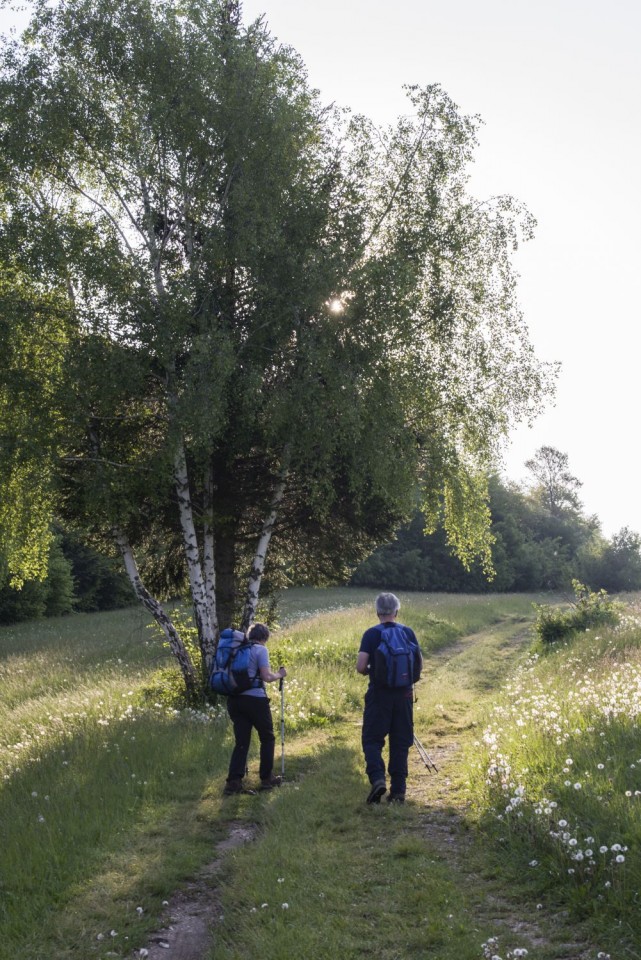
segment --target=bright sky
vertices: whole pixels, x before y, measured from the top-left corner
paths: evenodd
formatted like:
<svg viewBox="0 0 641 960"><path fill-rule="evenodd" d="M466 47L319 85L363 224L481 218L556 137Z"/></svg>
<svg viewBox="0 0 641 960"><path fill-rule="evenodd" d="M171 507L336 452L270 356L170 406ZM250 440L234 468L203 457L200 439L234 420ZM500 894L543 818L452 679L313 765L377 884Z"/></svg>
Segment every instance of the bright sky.
<svg viewBox="0 0 641 960"><path fill-rule="evenodd" d="M583 482L582 497L587 513L597 513L608 536L626 525L641 533L641 503L636 429L641 356L640 292L641 258L641 56L641 4L636 0L420 0L327 0L311 3L295 0L244 0L245 22L264 13L274 36L298 49L322 98L366 114L379 123L391 122L407 109L402 84L439 82L465 113L480 114L484 121L472 177L472 191L481 198L508 192L526 204L539 222L535 240L520 249L516 263L521 276L521 304L539 357L563 362L555 404L531 428L518 428L505 457L506 475L517 481L527 477L523 464L544 443L568 453L571 471Z"/></svg>
<svg viewBox="0 0 641 960"><path fill-rule="evenodd" d="M308 67L310 81L327 101L335 101L384 124L407 110L401 85L440 83L465 113L478 114L484 119L471 187L480 198L508 192L525 203L538 221L537 237L517 254L522 306L539 357L563 362L555 403L531 428L517 429L505 459L507 477L520 481L528 475L522 464L544 443L568 453L571 471L583 482L582 497L587 513L597 513L608 536L626 525L641 533L640 456L637 451L638 393L641 382L641 116L641 4L636 0L411 0L325 0L313 4L295 0L243 0L245 22L264 12L273 34L297 49Z"/></svg>

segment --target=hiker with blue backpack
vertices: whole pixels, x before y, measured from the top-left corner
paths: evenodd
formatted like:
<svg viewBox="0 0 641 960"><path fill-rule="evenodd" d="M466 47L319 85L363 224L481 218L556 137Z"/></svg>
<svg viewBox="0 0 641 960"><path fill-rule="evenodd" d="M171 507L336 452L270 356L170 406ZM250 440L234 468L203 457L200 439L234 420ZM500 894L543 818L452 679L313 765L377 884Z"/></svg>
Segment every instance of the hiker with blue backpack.
<svg viewBox="0 0 641 960"><path fill-rule="evenodd" d="M387 798L388 802L403 803L405 799L409 750L414 740L413 715L413 685L419 679L422 666L422 655L415 635L411 628L397 621L401 603L393 593L381 593L376 599L376 608L379 624L366 630L362 637L356 666L357 672L370 678L365 698L362 732L362 741L367 773L371 786L366 803L371 804L378 803L387 791L386 768L383 753L386 738L389 738L389 760L387 769L390 779L390 791Z"/></svg>
<svg viewBox="0 0 641 960"><path fill-rule="evenodd" d="M270 635L268 626L256 622L249 630L247 637L240 631L226 630L221 633L215 663L210 680L213 691L227 696L227 710L233 725L235 744L230 761L227 780L223 791L224 795L243 793L243 782L253 728L257 731L260 743L259 773L261 790L269 790L281 784L281 777L273 775L275 739L270 703L264 684L281 680L287 675L286 668L281 666L276 674L271 670L266 645Z"/></svg>

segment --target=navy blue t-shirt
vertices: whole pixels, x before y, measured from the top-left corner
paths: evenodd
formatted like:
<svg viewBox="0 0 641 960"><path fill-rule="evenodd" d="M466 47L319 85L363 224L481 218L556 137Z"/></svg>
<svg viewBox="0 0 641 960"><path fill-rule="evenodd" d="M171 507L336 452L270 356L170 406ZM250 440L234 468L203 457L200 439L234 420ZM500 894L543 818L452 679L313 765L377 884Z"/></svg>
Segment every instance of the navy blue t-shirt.
<svg viewBox="0 0 641 960"><path fill-rule="evenodd" d="M403 628L409 638L418 644L416 637L412 629L407 626L396 621L388 621L367 629L362 637L359 652L369 653L369 683L371 687L375 681L375 653L380 643L382 636L382 628L395 625Z"/></svg>

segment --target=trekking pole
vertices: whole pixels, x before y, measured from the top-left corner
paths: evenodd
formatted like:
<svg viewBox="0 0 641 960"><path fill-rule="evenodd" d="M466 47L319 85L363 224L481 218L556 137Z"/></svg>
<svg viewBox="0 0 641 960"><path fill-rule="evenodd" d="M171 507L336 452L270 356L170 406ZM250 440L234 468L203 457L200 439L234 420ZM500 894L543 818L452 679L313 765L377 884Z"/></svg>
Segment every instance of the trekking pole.
<svg viewBox="0 0 641 960"><path fill-rule="evenodd" d="M284 780L285 770L285 732L284 709L284 678L280 677L279 686L281 697L281 776Z"/></svg>
<svg viewBox="0 0 641 960"><path fill-rule="evenodd" d="M438 769L421 742L416 735L414 735L413 742L424 764L428 770L432 770L438 773Z"/></svg>

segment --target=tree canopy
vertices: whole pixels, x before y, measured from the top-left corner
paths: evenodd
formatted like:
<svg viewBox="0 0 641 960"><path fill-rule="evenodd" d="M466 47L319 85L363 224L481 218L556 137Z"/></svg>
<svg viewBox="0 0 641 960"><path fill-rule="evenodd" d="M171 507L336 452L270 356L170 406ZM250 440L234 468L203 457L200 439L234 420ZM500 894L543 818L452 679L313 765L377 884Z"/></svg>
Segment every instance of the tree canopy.
<svg viewBox="0 0 641 960"><path fill-rule="evenodd" d="M262 20L243 26L238 2L222 0L74 0L55 4L36 0L31 24L20 40L4 40L0 64L0 290L12 306L0 330L4 349L0 379L3 508L0 523L8 566L17 580L44 567L52 514L117 544L137 594L163 626L192 691L197 670L150 587L188 581L206 670L220 629L235 618L251 624L268 558L273 576L294 566L320 576L355 561L411 512L418 488L424 513L434 521L442 507L449 539L463 561L490 556L486 469L509 425L536 412L549 389L552 371L536 361L517 302L512 252L532 232L532 217L510 197L478 202L467 192L467 170L476 142L477 119L463 115L440 87L408 88L408 115L387 129L321 104L295 51L272 40Z"/></svg>

